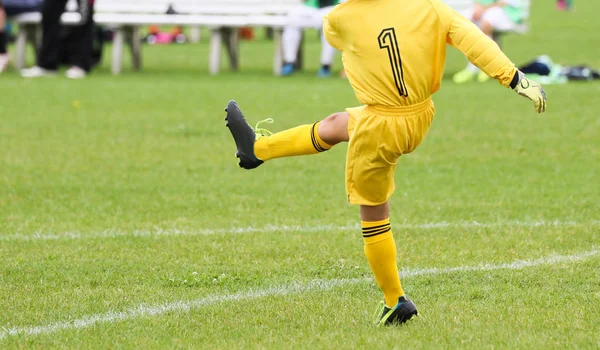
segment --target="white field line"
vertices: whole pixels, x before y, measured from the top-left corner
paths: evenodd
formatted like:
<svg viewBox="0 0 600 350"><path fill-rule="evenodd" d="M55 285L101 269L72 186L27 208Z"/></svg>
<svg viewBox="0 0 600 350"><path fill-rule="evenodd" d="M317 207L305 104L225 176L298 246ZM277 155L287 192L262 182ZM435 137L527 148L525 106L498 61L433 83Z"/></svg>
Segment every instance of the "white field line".
<svg viewBox="0 0 600 350"><path fill-rule="evenodd" d="M288 284L270 288L257 290L250 290L227 295L211 295L203 298L187 301L168 302L157 305L141 305L121 311L113 311L101 314L93 314L69 321L56 322L40 326L12 327L8 326L0 328L0 341L13 336L30 336L54 333L64 330L83 329L99 324L113 323L145 317L156 316L174 312L185 313L197 309L216 304L276 296L303 294L310 291L326 291L337 287L365 283L371 280L370 278L356 278L351 279L313 280L306 284L296 283ZM474 272L500 270L504 269L511 270L519 270L524 268L563 263L571 263L585 260L600 255L600 249L596 249L572 255L552 255L532 260L518 260L512 263L494 264L484 264L472 266L464 266L445 268L426 268L406 269L399 272L404 277L445 274L460 272Z"/></svg>
<svg viewBox="0 0 600 350"><path fill-rule="evenodd" d="M53 233L36 232L29 234L16 233L12 234L0 234L0 241L72 240L98 238L114 238L127 236L136 237L181 236L190 236L224 234L262 233L279 232L310 232L359 230L360 226L356 223L346 225L315 225L311 226L293 225L268 225L261 227L252 226L210 229L185 230L181 229L164 229L156 227L151 230L140 230L124 231L116 229L108 229L97 232L75 232ZM449 228L487 228L510 227L532 228L541 227L563 227L600 226L600 220L593 220L586 222L564 221L502 221L490 223L473 222L455 222L405 223L393 223L392 227L396 229L426 229Z"/></svg>

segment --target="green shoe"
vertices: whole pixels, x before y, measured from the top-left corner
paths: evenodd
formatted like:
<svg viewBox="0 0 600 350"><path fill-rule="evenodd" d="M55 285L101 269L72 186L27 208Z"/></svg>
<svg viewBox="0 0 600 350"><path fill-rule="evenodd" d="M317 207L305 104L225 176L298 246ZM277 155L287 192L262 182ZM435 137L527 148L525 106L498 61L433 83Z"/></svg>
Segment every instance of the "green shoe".
<svg viewBox="0 0 600 350"><path fill-rule="evenodd" d="M384 302L381 309L381 314L375 323L377 327L378 326L400 325L411 319L413 316L418 314L415 304L409 299L403 296L398 299L398 303L392 308L387 307Z"/></svg>
<svg viewBox="0 0 600 350"><path fill-rule="evenodd" d="M487 74L482 71L480 71L477 76L477 80L479 83L483 83L487 82L490 78Z"/></svg>
<svg viewBox="0 0 600 350"><path fill-rule="evenodd" d="M268 123L274 122L271 118L260 121L254 129L248 124L236 102L232 100L228 104L226 109L227 115L225 119L226 121L226 125L229 129L235 141L237 149L236 156L240 159L239 166L246 169L252 169L260 166L264 161L258 158L257 158L254 152L254 144L260 137L272 135L272 133L266 129L260 128L260 124L267 122Z"/></svg>
<svg viewBox="0 0 600 350"><path fill-rule="evenodd" d="M473 81L478 73L474 72L467 68L466 68L461 71L460 71L453 76L453 82L457 84L461 84Z"/></svg>

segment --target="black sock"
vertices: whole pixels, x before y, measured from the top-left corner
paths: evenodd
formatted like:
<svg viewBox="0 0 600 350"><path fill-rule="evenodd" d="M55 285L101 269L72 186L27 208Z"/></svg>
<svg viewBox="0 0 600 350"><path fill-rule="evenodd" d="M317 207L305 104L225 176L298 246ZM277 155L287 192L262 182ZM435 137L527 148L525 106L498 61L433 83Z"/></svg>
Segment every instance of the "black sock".
<svg viewBox="0 0 600 350"><path fill-rule="evenodd" d="M6 34L4 31L0 31L0 54L6 54L7 50L7 47Z"/></svg>
<svg viewBox="0 0 600 350"><path fill-rule="evenodd" d="M330 67L332 67L328 64L323 64L322 67L322 69L328 72L330 71Z"/></svg>

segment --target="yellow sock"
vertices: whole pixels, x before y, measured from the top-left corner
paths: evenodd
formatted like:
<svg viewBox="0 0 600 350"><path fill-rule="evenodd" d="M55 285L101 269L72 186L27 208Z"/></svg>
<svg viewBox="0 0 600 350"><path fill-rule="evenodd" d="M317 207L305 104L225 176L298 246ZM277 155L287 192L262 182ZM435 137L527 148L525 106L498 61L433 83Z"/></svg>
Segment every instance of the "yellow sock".
<svg viewBox="0 0 600 350"><path fill-rule="evenodd" d="M319 122L312 125L304 125L300 126L267 136L260 137L255 143L254 147L255 155L260 159L264 161L276 158L292 156L313 154L325 151L333 147L323 141L317 133Z"/></svg>
<svg viewBox="0 0 600 350"><path fill-rule="evenodd" d="M396 247L392 232L389 218L385 220L373 222L362 222L362 227L364 243L364 249L367 259L374 274L377 282L384 294L385 302L388 307L394 307L398 302L398 298L404 295L398 272L396 257Z"/></svg>

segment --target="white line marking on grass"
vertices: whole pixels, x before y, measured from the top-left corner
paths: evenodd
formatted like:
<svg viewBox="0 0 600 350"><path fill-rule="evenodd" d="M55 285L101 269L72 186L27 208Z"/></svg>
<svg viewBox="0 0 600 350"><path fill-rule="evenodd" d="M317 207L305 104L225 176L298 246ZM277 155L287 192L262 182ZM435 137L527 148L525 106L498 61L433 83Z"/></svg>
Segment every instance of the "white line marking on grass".
<svg viewBox="0 0 600 350"><path fill-rule="evenodd" d="M472 266L463 266L444 268L431 268L409 269L401 270L400 273L401 277L407 277L427 275L435 275L459 272L481 272L507 269L508 270L518 270L530 267L534 267L544 265L550 265L559 263L576 262L585 260L596 256L600 254L600 250L597 249L572 255L552 255L532 260L517 260L511 263L489 264L489 263Z"/></svg>
<svg viewBox="0 0 600 350"><path fill-rule="evenodd" d="M54 333L62 330L81 329L104 323L113 323L150 316L158 316L173 312L186 312L215 304L275 296L279 296L305 293L311 291L326 291L341 286L346 286L371 281L371 278L356 278L352 279L314 280L306 284L295 283L283 285L276 287L258 290L250 290L227 295L212 295L199 299L188 301L167 302L159 305L142 305L121 311L113 311L101 314L95 314L69 321L56 322L39 326L17 327L2 327L0 333L0 341L13 336L30 336ZM450 273L488 271L507 269L512 270L518 270L530 267L582 261L600 255L599 249L589 251L571 255L552 255L532 260L518 260L512 263L494 264L484 264L472 266L464 266L445 268L426 268L406 269L399 272L404 277L446 274Z"/></svg>
<svg viewBox="0 0 600 350"><path fill-rule="evenodd" d="M357 230L361 229L358 224L350 224L346 225L315 225L311 226L291 225L269 225L262 227L240 227L209 229L186 230L180 229L164 229L157 227L151 230L140 230L124 231L116 229L107 229L103 231L86 233L81 232L48 233L38 232L31 234L0 234L0 241L74 240L79 239L133 237L185 236L224 234L264 233L277 232L311 232ZM586 222L564 221L540 221L501 221L493 223L469 222L442 222L420 223L413 224L409 223L392 223L394 229L426 229L449 228L482 228L515 227L527 228L544 227L574 227L590 225L595 226L600 225L600 220L594 220Z"/></svg>
<svg viewBox="0 0 600 350"><path fill-rule="evenodd" d="M122 311L115 311L102 314L94 314L70 321L52 323L47 325L18 328L5 328L0 334L0 340L13 336L22 335L27 336L54 333L62 330L87 328L100 323L112 323L149 316L157 316L172 312L188 312L192 310L220 303L230 302L274 296L281 296L291 294L300 294L314 290L323 291L331 289L338 286L355 284L363 282L367 279L338 279L336 280L315 280L303 285L299 283L284 285L277 287L259 290L251 290L228 295L212 295L204 298L188 301L183 301L171 302L158 305L142 305Z"/></svg>

